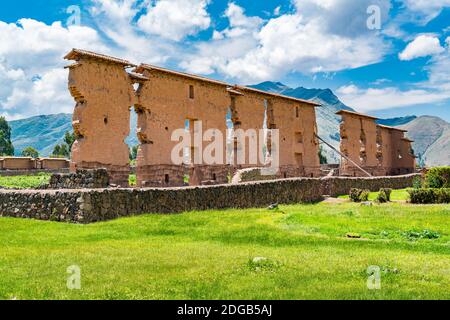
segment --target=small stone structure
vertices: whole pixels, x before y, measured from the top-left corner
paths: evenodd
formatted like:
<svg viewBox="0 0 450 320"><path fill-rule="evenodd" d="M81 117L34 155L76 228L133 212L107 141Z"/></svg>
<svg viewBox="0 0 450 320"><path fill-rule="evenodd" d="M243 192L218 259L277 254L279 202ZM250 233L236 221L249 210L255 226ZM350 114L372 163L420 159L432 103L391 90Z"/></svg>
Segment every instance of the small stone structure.
<svg viewBox="0 0 450 320"><path fill-rule="evenodd" d="M411 141L404 137L405 130L376 124L377 118L363 114L345 110L342 110L336 113L342 116L342 120L340 128L341 141L340 148L342 153L371 175L376 176L395 175L413 173L415 168L415 158L411 146ZM346 176L362 176L366 174L350 161L343 157L341 160L340 174Z"/></svg>
<svg viewBox="0 0 450 320"><path fill-rule="evenodd" d="M84 170L80 169L73 173L61 174L53 174L50 179L49 184L44 189L84 189L107 188L110 186L109 181L109 177L108 173L106 169L100 169Z"/></svg>
<svg viewBox="0 0 450 320"><path fill-rule="evenodd" d="M223 185L177 188L112 189L54 190L0 190L0 216L18 217L79 223L88 223L147 213L177 213L195 210L264 207L274 203L287 204L321 201L322 194L333 195L348 194L350 188L357 187L377 191L382 187L401 188L410 187L419 174L410 175L391 177L374 177L370 178L358 177L297 178Z"/></svg>

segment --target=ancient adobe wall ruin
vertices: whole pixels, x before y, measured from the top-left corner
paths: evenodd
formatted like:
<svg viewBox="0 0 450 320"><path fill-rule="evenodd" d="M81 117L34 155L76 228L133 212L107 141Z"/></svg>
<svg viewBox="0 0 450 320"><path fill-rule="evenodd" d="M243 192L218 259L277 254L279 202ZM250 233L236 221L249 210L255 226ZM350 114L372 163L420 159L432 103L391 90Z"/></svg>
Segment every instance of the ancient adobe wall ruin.
<svg viewBox="0 0 450 320"><path fill-rule="evenodd" d="M280 169L278 175L286 177L305 176L319 176L318 144L316 140L315 111L316 103L278 95L245 87L233 86L226 83L144 64L127 73L126 68L135 66L128 61L75 49L65 57L77 62L69 66L69 89L76 102L73 124L77 139L72 149L72 170L81 169L106 168L110 175L110 182L126 187L129 172L128 151L125 140L130 130L130 107L134 107L138 115L138 126L137 133L140 143L137 160L137 181L139 187L160 186L183 186L188 175L190 185L227 183L229 174L239 167L268 166L266 159L257 157L257 163L249 163L252 156L248 150L251 138L235 142L234 153L243 152L246 160L243 164L229 163L226 145L227 115L230 115L233 130L280 129L279 161ZM178 141L171 141L172 134L176 129L189 130L194 140L196 131L206 132L212 128L210 140L217 139L216 133L220 133L223 141L221 150L208 150L209 142L204 140L189 150L190 164L174 163L171 155ZM211 163L201 162L199 156L208 151L216 160ZM272 149L271 141L264 135L256 135L257 143L264 138L269 154ZM195 125L201 123L201 130Z"/></svg>
<svg viewBox="0 0 450 320"><path fill-rule="evenodd" d="M365 176L364 172L353 163L355 163L367 172L374 176L381 176L407 174L414 172L415 166L415 157L411 148L411 141L404 137L405 130L376 124L377 118L345 110L342 110L337 113L342 116L342 121L340 127L341 142L340 149L343 154L353 161L350 161L342 156L340 168L340 174L346 176Z"/></svg>
<svg viewBox="0 0 450 320"><path fill-rule="evenodd" d="M76 59L76 63L69 66L69 89L76 102L73 118L73 128L77 138L72 147L71 169L93 169L103 167L109 171L113 182L122 185L128 185L129 167L129 149L124 140L130 133L130 108L135 102L135 96L132 82L124 67L132 65L125 61L115 60L95 59L74 51L65 58Z"/></svg>

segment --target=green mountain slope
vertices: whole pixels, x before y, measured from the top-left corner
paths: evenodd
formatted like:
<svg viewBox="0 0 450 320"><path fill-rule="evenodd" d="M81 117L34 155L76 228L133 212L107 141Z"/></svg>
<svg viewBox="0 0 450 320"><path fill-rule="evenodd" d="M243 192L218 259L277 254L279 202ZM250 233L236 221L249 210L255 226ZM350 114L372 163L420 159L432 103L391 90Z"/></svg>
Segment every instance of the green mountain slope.
<svg viewBox="0 0 450 320"><path fill-rule="evenodd" d="M12 141L15 148L15 154L20 155L23 149L30 146L38 150L41 156L47 156L52 152L55 145L62 142L66 131L72 131L72 114L56 114L54 115L42 115L20 120L12 121L9 122L12 129Z"/></svg>

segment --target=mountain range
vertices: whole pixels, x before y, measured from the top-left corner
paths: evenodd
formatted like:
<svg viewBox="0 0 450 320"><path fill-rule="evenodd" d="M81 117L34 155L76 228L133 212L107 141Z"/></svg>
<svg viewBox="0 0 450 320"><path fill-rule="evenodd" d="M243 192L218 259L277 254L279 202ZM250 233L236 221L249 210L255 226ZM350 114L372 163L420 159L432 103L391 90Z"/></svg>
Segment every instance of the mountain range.
<svg viewBox="0 0 450 320"><path fill-rule="evenodd" d="M398 126L409 131L407 135L410 139L414 140L413 147L420 163L431 166L442 165L450 165L450 124L438 117L409 115L404 117L378 120L378 123L390 126ZM72 130L72 114L56 114L54 115L42 115L20 120L10 121L12 132L12 141L15 148L16 155L20 155L21 151L27 146L31 146L38 150L41 156L48 156L52 152L55 145L62 142L65 132ZM344 105L330 89L308 89L303 87L291 88L279 82L264 82L259 84L250 86L258 89L317 102L323 106L316 108L318 131L318 135L336 148L339 148L339 131L340 117L334 113L342 109L354 111L351 107ZM337 163L340 159L339 155L324 145L324 151L329 163ZM131 130L131 134L126 141L130 146L138 144L135 130ZM136 114L132 111L130 128L136 128Z"/></svg>

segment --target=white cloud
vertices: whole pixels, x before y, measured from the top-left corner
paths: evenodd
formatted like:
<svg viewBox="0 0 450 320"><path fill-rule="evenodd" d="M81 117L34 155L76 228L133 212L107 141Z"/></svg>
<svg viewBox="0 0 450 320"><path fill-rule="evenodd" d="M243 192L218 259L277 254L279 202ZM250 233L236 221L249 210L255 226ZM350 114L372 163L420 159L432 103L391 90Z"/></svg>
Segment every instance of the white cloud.
<svg viewBox="0 0 450 320"><path fill-rule="evenodd" d="M399 55L399 59L407 61L412 60L416 58L429 56L434 55L441 53L445 50L440 44L440 42L438 38L434 36L424 35L420 35L413 41L409 43L406 47Z"/></svg>
<svg viewBox="0 0 450 320"><path fill-rule="evenodd" d="M279 16L281 11L281 6L279 6L274 9L274 13L272 13L276 16Z"/></svg>
<svg viewBox="0 0 450 320"><path fill-rule="evenodd" d="M173 40L178 41L189 35L194 35L199 31L207 29L210 25L211 20L206 8L209 1L205 0L159 0L153 5L148 6L147 13L139 18L138 25L144 32Z"/></svg>
<svg viewBox="0 0 450 320"><path fill-rule="evenodd" d="M256 17L250 17L246 16L243 8L239 6L232 2L230 2L225 12L224 17L228 18L229 23L229 27L224 30L220 32L214 31L216 35L216 39L222 39L226 37L230 38L243 36L247 34L255 32L263 23L263 19ZM221 36L217 36L218 33Z"/></svg>
<svg viewBox="0 0 450 320"><path fill-rule="evenodd" d="M409 16L416 18L416 20L422 24L426 24L432 20L439 15L444 8L450 6L450 0L403 0L404 5L409 11Z"/></svg>
<svg viewBox="0 0 450 320"><path fill-rule="evenodd" d="M436 103L450 99L450 91L441 91L420 89L414 90L407 90L403 91L393 87L389 87L380 89L376 88L361 89L353 85L341 87L337 90L340 99L346 104L361 112L368 112L372 111L392 108L405 107L416 105Z"/></svg>
<svg viewBox="0 0 450 320"><path fill-rule="evenodd" d="M226 14L230 21L230 28L221 32L219 37L215 32L213 39L196 46L199 51L187 57L180 65L191 72L209 71L209 73L218 72L243 82L250 82L277 78L293 71L305 73L332 72L350 68L355 68L381 61L383 57L389 50L389 44L385 43L379 33L367 29L366 24L367 15L366 11L368 5L374 3L374 0L352 1L348 0L309 0L296 2L298 11L292 14L287 14L271 19L264 24L260 18L246 16L242 8L233 3L229 4ZM375 0L375 2L388 11L390 7L388 0ZM356 16L350 8L361 12L363 19L352 19L349 11ZM240 48L230 48L234 45L244 45ZM357 20L353 26L347 22ZM338 16L342 21L335 20Z"/></svg>
<svg viewBox="0 0 450 320"><path fill-rule="evenodd" d="M39 114L45 114L69 111L73 108L73 101L67 89L67 72L62 67L68 62L63 60L63 56L73 47L81 47L104 52L108 51L107 47L103 44L97 32L93 28L78 26L63 27L59 21L49 25L32 19L22 19L15 23L9 23L0 22L0 114L5 115L10 119Z"/></svg>

